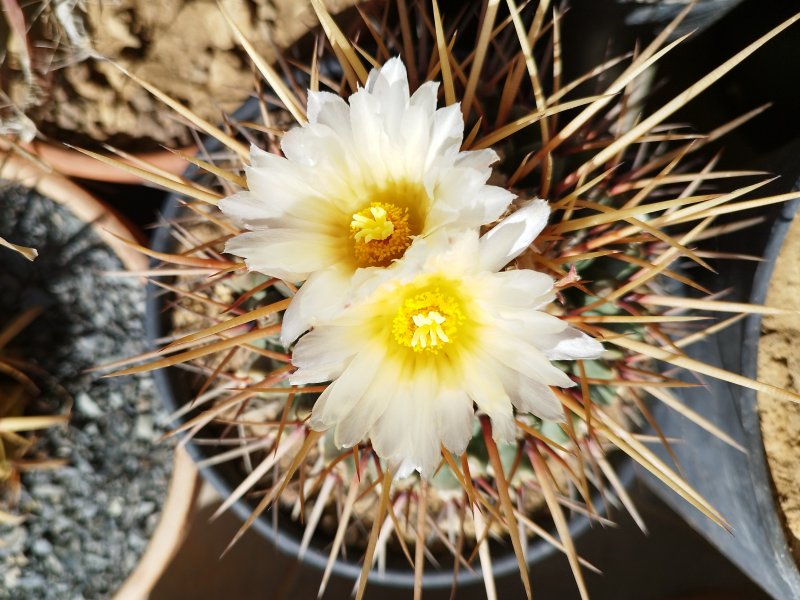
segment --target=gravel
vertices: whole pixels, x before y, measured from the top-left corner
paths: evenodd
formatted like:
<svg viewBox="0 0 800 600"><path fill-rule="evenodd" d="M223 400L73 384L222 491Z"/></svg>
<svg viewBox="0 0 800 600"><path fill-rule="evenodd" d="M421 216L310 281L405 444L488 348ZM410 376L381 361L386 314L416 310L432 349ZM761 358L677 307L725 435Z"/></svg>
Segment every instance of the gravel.
<svg viewBox="0 0 800 600"><path fill-rule="evenodd" d="M107 275L122 268L118 259L89 228L60 206L25 189L4 187L0 192L0 235L11 241L38 248L41 256L32 264L8 251L0 251L0 323L31 304L41 304L47 311L15 341L17 348L52 377L36 408L55 412L72 403L72 416L68 427L49 430L41 436L36 450L46 456L66 459L67 467L23 474L23 495L17 511L28 517L20 527L0 527L0 598L92 600L112 596L138 562L157 523L171 472L173 445L158 441L167 416L155 398L154 384L148 376L104 379L84 371L89 367L142 352L145 346L143 319L144 290L134 278Z"/></svg>

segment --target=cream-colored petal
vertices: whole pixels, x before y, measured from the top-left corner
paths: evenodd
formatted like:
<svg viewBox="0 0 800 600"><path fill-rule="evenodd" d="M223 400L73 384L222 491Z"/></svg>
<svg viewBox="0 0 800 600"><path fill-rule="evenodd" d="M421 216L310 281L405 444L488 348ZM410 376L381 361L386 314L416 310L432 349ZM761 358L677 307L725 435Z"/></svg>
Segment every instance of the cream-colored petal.
<svg viewBox="0 0 800 600"><path fill-rule="evenodd" d="M357 155L356 161L364 166L363 175L365 183L376 186L380 186L390 178L391 172L386 163L386 158L392 158L387 150L388 140L387 132L383 131L382 120L379 113L380 109L376 98L369 94L364 89L350 96L350 120L353 137L353 150Z"/></svg>
<svg viewBox="0 0 800 600"><path fill-rule="evenodd" d="M318 322L328 320L341 310L344 305L352 274L352 270L340 263L329 268L313 272L296 293L283 317L281 332L281 343L287 348L303 333L312 327Z"/></svg>
<svg viewBox="0 0 800 600"><path fill-rule="evenodd" d="M319 196L319 192L314 186L315 180L310 175L314 172L304 165L293 163L284 157L251 146L251 164L245 168L249 191L257 198L265 203L267 209L280 213L290 206L307 198Z"/></svg>
<svg viewBox="0 0 800 600"><path fill-rule="evenodd" d="M378 370L387 366L382 364L386 349L380 344L371 344L353 357L340 376L329 385L314 405L309 423L314 430L323 430L335 425L345 417L360 400L371 384Z"/></svg>
<svg viewBox="0 0 800 600"><path fill-rule="evenodd" d="M329 92L308 90L307 116L310 123L322 123L330 127L335 128L348 123L349 119L349 108L344 99L337 95Z"/></svg>
<svg viewBox="0 0 800 600"><path fill-rule="evenodd" d="M605 349L600 342L577 329L572 327L567 327L564 331L557 334L543 334L536 339L535 345L542 350L550 360L590 360L599 358Z"/></svg>
<svg viewBox="0 0 800 600"><path fill-rule="evenodd" d="M472 436L472 427L475 420L473 402L462 389L442 389L436 398L432 402L438 437L447 449L457 455L463 454Z"/></svg>
<svg viewBox="0 0 800 600"><path fill-rule="evenodd" d="M369 74L365 89L370 93L382 98L384 94L392 93L392 90L398 86L405 89L405 98L409 98L407 71L403 61L398 57L393 57L388 60L379 68L372 69Z"/></svg>
<svg viewBox="0 0 800 600"><path fill-rule="evenodd" d="M519 269L500 272L485 272L476 277L477 287L477 295L494 308L496 312L515 310L533 311L543 303L550 303L555 299L554 280L549 275L528 269Z"/></svg>
<svg viewBox="0 0 800 600"><path fill-rule="evenodd" d="M516 371L498 364L495 369L502 381L504 386L510 397L515 408L522 412L531 413L544 420L562 422L565 418L563 408L560 402L549 386L528 377Z"/></svg>
<svg viewBox="0 0 800 600"><path fill-rule="evenodd" d="M455 166L475 169L481 172L485 177L484 182L488 179L491 174L491 165L499 161L499 156L493 149L483 149L470 151L460 152L456 158L455 162Z"/></svg>
<svg viewBox="0 0 800 600"><path fill-rule="evenodd" d="M221 211L238 223L245 224L251 221L262 221L280 216L282 213L263 199L250 191L246 190L227 197L219 201L218 206Z"/></svg>
<svg viewBox="0 0 800 600"><path fill-rule="evenodd" d="M464 124L460 104L457 103L437 110L434 115L426 163L429 167L433 165L437 158L446 154L456 154L463 140Z"/></svg>
<svg viewBox="0 0 800 600"><path fill-rule="evenodd" d="M244 258L249 270L295 282L305 280L310 273L336 264L341 256L341 242L335 238L303 230L269 229L243 233L231 239L226 243L225 252Z"/></svg>
<svg viewBox="0 0 800 600"><path fill-rule="evenodd" d="M550 359L543 349L542 344L549 347L550 341L543 342L546 336L552 336L552 340L566 329L566 323L557 317L536 311L515 310L504 313L500 318L493 316L493 322L497 333L518 338L542 351L543 355Z"/></svg>
<svg viewBox="0 0 800 600"><path fill-rule="evenodd" d="M410 105L403 113L400 124L400 139L397 144L398 154L403 157L404 169L404 177L411 181L421 181L425 175L425 157L429 142L430 129L429 119L424 113L424 109Z"/></svg>
<svg viewBox="0 0 800 600"><path fill-rule="evenodd" d="M281 141L281 149L289 162L301 169L304 175L313 178L308 184L313 187L319 196L330 198L332 191L352 183L353 174L358 171L353 155L353 142L349 127L345 123L335 129L323 124L318 123L295 128L285 133Z"/></svg>
<svg viewBox="0 0 800 600"><path fill-rule="evenodd" d="M572 387L576 384L563 371L551 364L543 352L531 344L513 335L509 335L507 331L494 332L485 327L483 337L484 351L503 364L534 380L544 384L562 387Z"/></svg>
<svg viewBox="0 0 800 600"><path fill-rule="evenodd" d="M219 208L229 217L251 230L261 230L270 228L299 229L335 235L341 231L345 217L331 206L317 198L311 197L290 207L285 205L280 211L268 200L247 190L222 199L219 203Z"/></svg>
<svg viewBox="0 0 800 600"><path fill-rule="evenodd" d="M428 82L422 84L410 98L410 105L420 107L428 118L432 119L437 106L439 82Z"/></svg>
<svg viewBox="0 0 800 600"><path fill-rule="evenodd" d="M432 415L431 403L438 395L438 388L432 373L423 370L406 379L390 392L393 396L382 416L379 418L369 433L377 455L397 465L403 463L414 466L424 478L432 476L440 461L441 454L440 447L441 441L438 435L436 422Z"/></svg>
<svg viewBox="0 0 800 600"><path fill-rule="evenodd" d="M333 380L340 375L355 355L365 347L367 342L353 327L334 326L319 326L301 338L294 347L292 354L292 363L297 369L289 378L291 385L300 385L312 383L322 383Z"/></svg>
<svg viewBox="0 0 800 600"><path fill-rule="evenodd" d="M512 403L498 375L492 368L492 360L487 357L481 358L476 353L470 361L465 360L462 375L467 393L479 408L490 417L492 424L493 439L499 442L513 442L516 436L516 426L514 422Z"/></svg>
<svg viewBox="0 0 800 600"><path fill-rule="evenodd" d="M481 239L481 251L480 268L484 270L498 271L528 248L533 241L546 226L550 212L549 205L543 200L533 200L504 219L484 235Z"/></svg>
<svg viewBox="0 0 800 600"><path fill-rule="evenodd" d="M459 228L475 228L495 220L501 216L515 196L507 190L494 186L485 185L486 178L482 172L474 169L452 167L442 169L430 195L433 199L425 229L426 233L446 225L452 225Z"/></svg>
<svg viewBox="0 0 800 600"><path fill-rule="evenodd" d="M397 379L400 372L390 366L387 368L382 368L377 371L373 380L367 391L345 417L338 422L334 433L334 441L338 447L351 447L366 438L370 429L386 410L393 397L392 390L397 387Z"/></svg>

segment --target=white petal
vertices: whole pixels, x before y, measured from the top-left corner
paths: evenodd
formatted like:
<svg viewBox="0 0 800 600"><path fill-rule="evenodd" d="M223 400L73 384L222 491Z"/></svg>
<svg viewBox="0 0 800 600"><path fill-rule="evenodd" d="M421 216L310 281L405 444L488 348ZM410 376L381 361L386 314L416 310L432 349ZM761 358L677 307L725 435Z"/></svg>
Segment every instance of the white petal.
<svg viewBox="0 0 800 600"><path fill-rule="evenodd" d="M445 154L457 152L463 139L464 123L459 103L457 103L440 109L435 112L431 134L431 140L427 156L426 165L431 166L436 158Z"/></svg>
<svg viewBox="0 0 800 600"><path fill-rule="evenodd" d="M412 106L407 108L401 118L400 129L400 139L397 143L401 150L405 166L405 177L413 181L419 181L423 179L425 174L425 156L429 143L430 126L422 108Z"/></svg>
<svg viewBox="0 0 800 600"><path fill-rule="evenodd" d="M464 390L442 390L437 398L432 400L438 436L446 448L457 455L463 453L472 437L472 426L475 419L473 403Z"/></svg>
<svg viewBox="0 0 800 600"><path fill-rule="evenodd" d="M464 379L466 391L479 408L489 416L492 422L493 438L499 442L513 442L516 435L516 426L514 422L512 403L490 361L477 359L471 364L465 363L462 375Z"/></svg>
<svg viewBox="0 0 800 600"><path fill-rule="evenodd" d="M369 431L386 410L393 397L390 391L397 385L396 378L398 372L390 366L387 368L381 368L376 372L373 380L367 391L349 413L337 423L334 435L334 441L338 447L351 447L367 437Z"/></svg>
<svg viewBox="0 0 800 600"><path fill-rule="evenodd" d="M316 123L292 129L286 132L281 139L281 149L285 156L292 164L306 168L306 173L314 177L314 182L320 182L324 181L324 185L330 186L331 178L338 186L339 182L339 173L348 174L350 165L348 159L352 153L352 142L349 128L347 123L341 125L335 130L328 126L320 123Z"/></svg>
<svg viewBox="0 0 800 600"><path fill-rule="evenodd" d="M342 374L329 385L314 405L309 423L315 430L323 430L341 421L352 409L368 389L379 369L388 367L382 364L385 353L385 347L381 344L372 344L356 355L344 370Z"/></svg>
<svg viewBox="0 0 800 600"><path fill-rule="evenodd" d="M386 162L387 154L387 134L384 130L378 100L363 89L350 96L350 121L353 137L353 149L358 155L358 162L365 167L364 177L369 179L365 182L374 185L382 185L389 177L389 171Z"/></svg>
<svg viewBox="0 0 800 600"><path fill-rule="evenodd" d="M499 443L513 443L516 439L517 429L512 410L497 412L489 415L492 423L492 436L495 441Z"/></svg>
<svg viewBox="0 0 800 600"><path fill-rule="evenodd" d="M352 272L341 265L335 265L329 268L312 273L295 295L284 314L281 330L281 343L288 348L301 334L320 321L329 319L343 307Z"/></svg>
<svg viewBox="0 0 800 600"><path fill-rule="evenodd" d="M262 198L248 190L237 193L222 199L218 204L219 209L226 215L231 218L240 223L246 223L249 221L256 221L268 219L280 216L281 211L272 206Z"/></svg>
<svg viewBox="0 0 800 600"><path fill-rule="evenodd" d="M459 231L446 228L429 237L416 241L406 253L401 264L405 262L410 253L413 261L427 252L417 271L446 273L448 279L479 279L472 276L478 259L479 240L477 229L472 229ZM410 252L416 243L420 243L420 252ZM398 263L398 272L402 265Z"/></svg>
<svg viewBox="0 0 800 600"><path fill-rule="evenodd" d="M341 243L336 238L303 230L277 229L269 229L243 233L229 240L226 245L225 252L245 258L245 262L250 270L289 281L302 281L312 272L326 268L339 261L341 253Z"/></svg>
<svg viewBox="0 0 800 600"><path fill-rule="evenodd" d="M505 211L515 196L507 190L494 186L485 185L486 177L484 173L475 169L452 167L442 170L431 194L434 199L426 224L426 232L445 225L452 224L462 228L475 228L495 220Z"/></svg>
<svg viewBox="0 0 800 600"><path fill-rule="evenodd" d="M298 202L291 206L285 205L278 211L275 203L271 202L272 198L261 197L249 191L243 191L221 200L218 206L226 215L251 230L262 230L272 228L303 229L319 233L336 235L340 233L345 217L329 204L316 198L309 197L303 202Z"/></svg>
<svg viewBox="0 0 800 600"><path fill-rule="evenodd" d="M391 87L396 84L405 85L406 90L408 90L408 83L407 72L404 64L400 57L393 57L386 61L381 68L375 68L370 71L366 85L366 90L379 96L388 92ZM406 91L406 98L408 98L408 91Z"/></svg>
<svg viewBox="0 0 800 600"><path fill-rule="evenodd" d="M488 354L505 365L534 380L544 384L562 387L572 387L576 384L562 371L550 363L547 357L538 348L515 336L509 335L507 331L493 332L486 331L483 335L485 350Z"/></svg>
<svg viewBox="0 0 800 600"><path fill-rule="evenodd" d="M563 422L565 418L562 406L560 402L549 386L534 380L518 372L497 364L497 370L514 405L519 411L531 413L544 420Z"/></svg>
<svg viewBox="0 0 800 600"><path fill-rule="evenodd" d="M414 93L410 98L410 105L419 107L423 109L425 115L431 120L437 106L438 91L439 83L430 81L422 84Z"/></svg>
<svg viewBox="0 0 800 600"><path fill-rule="evenodd" d="M555 316L542 312L523 308L518 310L502 311L499 317L495 317L495 326L497 330L503 332L507 335L517 337L543 351L552 347L556 343L557 337L567 329L567 323Z"/></svg>
<svg viewBox="0 0 800 600"><path fill-rule="evenodd" d="M331 127L335 127L347 122L347 116L349 109L346 102L339 96L329 92L308 90L307 118L310 123L314 123L321 122Z"/></svg>
<svg viewBox="0 0 800 600"><path fill-rule="evenodd" d="M590 360L599 358L604 350L603 345L595 339L572 327L568 327L562 332L557 334L543 335L535 342L536 346L543 350L546 356L551 360L578 360L583 359Z"/></svg>
<svg viewBox="0 0 800 600"><path fill-rule="evenodd" d="M386 391L393 396L384 413L378 420L370 432L373 447L378 455L396 465L403 463L414 466L425 477L431 477L441 458L440 441L435 420L432 416L431 404L438 396L438 387L432 374L423 369L423 373L415 372L413 377L406 377L408 383L399 385L393 390Z"/></svg>
<svg viewBox="0 0 800 600"><path fill-rule="evenodd" d="M461 167L465 167L475 169L482 172L487 180L491 173L490 166L499 161L499 155L492 149L483 149L477 150L460 152L456 158L455 165Z"/></svg>
<svg viewBox="0 0 800 600"><path fill-rule="evenodd" d="M484 273L477 278L481 281L479 293L498 310L517 309L529 310L538 308L543 302L550 303L555 297L553 278L546 274L528 269L521 269L492 273Z"/></svg>
<svg viewBox="0 0 800 600"><path fill-rule="evenodd" d="M400 462L394 466L395 475L394 476L394 480L397 481L404 479L409 476L415 471L419 468L415 462L409 459L405 459Z"/></svg>
<svg viewBox="0 0 800 600"><path fill-rule="evenodd" d="M334 326L320 326L301 338L295 346L292 353L292 364L298 368L290 377L291 385L298 385L310 383L320 383L332 380L339 376L349 363L353 356L363 349L366 343L365 339L352 327Z"/></svg>
<svg viewBox="0 0 800 600"><path fill-rule="evenodd" d="M291 162L285 158L259 149L253 145L251 149L251 165L245 168L249 189L253 202L263 203L263 212L253 213L253 218L267 218L281 216L289 211L298 214L307 214L311 210L317 213L321 210L326 210L312 200L324 199L324 194L314 186L319 183L319 178L314 176L314 171L301 164ZM230 203L231 215L237 218L236 203ZM227 213L228 199L223 199L219 205ZM240 218L246 220L251 218L242 213Z"/></svg>
<svg viewBox="0 0 800 600"><path fill-rule="evenodd" d="M481 238L481 254L480 265L481 269L492 271L498 271L530 246L533 241L546 226L550 211L546 201L542 200L533 200L504 219Z"/></svg>

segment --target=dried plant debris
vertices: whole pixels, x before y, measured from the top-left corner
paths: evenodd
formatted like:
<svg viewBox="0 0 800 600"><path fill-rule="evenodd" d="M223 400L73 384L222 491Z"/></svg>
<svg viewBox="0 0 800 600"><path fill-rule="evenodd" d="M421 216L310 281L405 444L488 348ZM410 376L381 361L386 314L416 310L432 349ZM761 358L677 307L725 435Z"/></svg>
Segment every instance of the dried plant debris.
<svg viewBox="0 0 800 600"><path fill-rule="evenodd" d="M63 465L63 461L49 459L43 456L32 456L31 449L36 443L36 431L66 423L68 419L68 411L64 414L53 414L52 408L44 414L37 414L35 403L41 394L40 387L35 381L42 378L42 374L14 351L13 340L22 333L41 312L40 307L34 306L11 318L0 330L0 523L13 525L22 522L24 516L12 513L18 504L21 491L20 474L26 470L53 468Z"/></svg>
<svg viewBox="0 0 800 600"><path fill-rule="evenodd" d="M4 253L0 273L0 310L7 312L21 306L41 306L42 313L17 340L16 348L37 370L50 376L37 379L42 391L38 401L53 411L67 402L73 403L69 425L40 432L30 454L64 462L58 469L23 472L16 513L26 518L20 525L0 527L0 596L14 598L95 598L111 596L135 566L155 528L171 472L172 446L158 441L164 416L149 378L100 379L86 370L108 356L123 356L143 350L143 292L137 281L107 275L123 268L114 254L91 230L62 207L23 188L5 187L0 205L0 236L36 246L42 253L33 264L12 253Z"/></svg>
<svg viewBox="0 0 800 600"><path fill-rule="evenodd" d="M233 111L247 98L253 86L253 74L245 53L237 47L232 32L221 24L216 0L171 0L157 3L147 0L88 1L66 0L39 0L18 5L19 10L8 11L9 6L17 7L17 0L3 0L8 25L21 24L6 30L2 71L6 99L2 101L3 133L18 133L29 142L37 130L55 140L87 144L110 143L126 149L139 151L160 149L159 143L182 147L194 141L181 121L163 110L144 90L134 85L112 64L104 60L86 61L88 57L106 57L154 83L208 120L219 121L223 113ZM316 22L309 4L292 0L223 0L225 5L262 54L274 56L275 48L288 46L307 31ZM354 4L356 0L330 0L326 3L334 13Z"/></svg>

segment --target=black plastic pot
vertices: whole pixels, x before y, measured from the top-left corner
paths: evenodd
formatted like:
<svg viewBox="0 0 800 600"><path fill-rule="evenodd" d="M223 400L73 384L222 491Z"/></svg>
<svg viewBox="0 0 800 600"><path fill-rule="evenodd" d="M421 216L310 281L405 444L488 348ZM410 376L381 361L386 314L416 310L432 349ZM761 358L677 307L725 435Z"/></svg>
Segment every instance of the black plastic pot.
<svg viewBox="0 0 800 600"><path fill-rule="evenodd" d="M677 1L673 0L615 0L629 11L625 18L626 25L649 25L659 30L673 19L689 4L690 0ZM690 31L698 32L708 27L724 16L743 0L699 0L673 34L670 39L674 39Z"/></svg>
<svg viewBox="0 0 800 600"><path fill-rule="evenodd" d="M266 511L253 523L254 529L287 555L297 556L303 532L301 525L291 520L290 516L281 511L275 527L272 511ZM193 398L190 380L186 372L173 367L156 371L154 375L160 396L169 411L175 411ZM171 326L167 309L169 298L162 289L150 283L147 288L147 333L151 346L155 349L157 340L168 334ZM377 571L370 573L370 584L407 588L413 588L415 574L401 555L388 560L385 573L381 576ZM228 497L242 479L242 472L230 463L200 468L201 474L223 498ZM510 544L503 546L492 542L492 568L495 578L518 573L518 564ZM328 547L333 538L320 533L316 534L302 561L321 570L325 568L328 558ZM424 572L423 585L426 589L451 587L452 583L452 569L444 568L437 572L429 568ZM558 550L538 537L529 544L526 558L530 565L541 562ZM356 560L336 558L333 567L333 574L354 580L361 574L361 563ZM159 227L151 238L151 249L161 252L170 252L175 246L168 227ZM628 487L633 480L634 472L630 461L620 456L613 461L621 482ZM568 525L573 539L578 538L593 525L587 517L574 513ZM259 119L259 108L256 99L252 99L234 114L234 122ZM177 217L182 209L178 195L170 195L163 206L162 215L167 222ZM459 570L458 586L484 585L480 568L473 571ZM189 441L186 447L194 460L199 462L213 455L214 450L208 446L200 446ZM251 514L257 503L247 498L243 498L233 505L233 510L243 521ZM184 175L190 179L198 177L198 170L191 166ZM220 148L212 141L205 146L212 154ZM594 499L596 505L601 505L602 501L599 497ZM185 416L187 420L197 413L193 412Z"/></svg>
<svg viewBox="0 0 800 600"><path fill-rule="evenodd" d="M705 379L705 387L682 391L681 396L692 408L724 430L747 449L745 454L725 444L663 405L654 407L655 416L666 435L681 439L674 449L690 483L728 520L734 531L729 534L651 477L643 476L644 481L693 527L712 543L747 575L778 600L797 600L800 596L800 572L791 554L773 495L771 477L767 465L761 432L755 392L713 379ZM752 314L741 328L730 328L719 335L689 348L688 355L756 379L758 346L761 330L761 316ZM776 221L752 286L750 301L756 305L764 302L775 263L798 205L795 201L784 206ZM664 450L660 450L661 459L670 461Z"/></svg>

